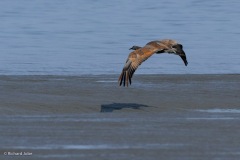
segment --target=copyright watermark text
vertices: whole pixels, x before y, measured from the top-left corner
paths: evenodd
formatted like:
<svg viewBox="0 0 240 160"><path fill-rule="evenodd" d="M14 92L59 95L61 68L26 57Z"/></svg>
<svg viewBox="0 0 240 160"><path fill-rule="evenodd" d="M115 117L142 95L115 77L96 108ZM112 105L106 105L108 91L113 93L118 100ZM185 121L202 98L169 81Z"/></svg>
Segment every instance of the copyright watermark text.
<svg viewBox="0 0 240 160"><path fill-rule="evenodd" d="M12 152L7 151L7 152L2 153L6 156L31 156L34 154L31 152L22 151L20 152L14 152L10 151Z"/></svg>

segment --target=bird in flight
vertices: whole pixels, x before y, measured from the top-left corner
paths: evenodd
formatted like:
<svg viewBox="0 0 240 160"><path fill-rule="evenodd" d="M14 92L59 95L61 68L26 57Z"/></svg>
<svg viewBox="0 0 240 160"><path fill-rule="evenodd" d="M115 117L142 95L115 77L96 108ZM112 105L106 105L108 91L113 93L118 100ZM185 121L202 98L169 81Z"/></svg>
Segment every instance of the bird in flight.
<svg viewBox="0 0 240 160"><path fill-rule="evenodd" d="M169 39L165 39L163 40L158 40L152 41L148 43L143 47L135 46L131 47L130 50L135 50L130 53L124 66L121 74L118 79L119 85L120 87L123 83L123 86L130 84L131 86L131 80L134 73L138 67L139 66L146 60L155 53L157 54L166 53L172 54L179 55L183 61L186 67L188 64L187 59L184 51L183 50L183 46L179 43L178 43L174 40Z"/></svg>

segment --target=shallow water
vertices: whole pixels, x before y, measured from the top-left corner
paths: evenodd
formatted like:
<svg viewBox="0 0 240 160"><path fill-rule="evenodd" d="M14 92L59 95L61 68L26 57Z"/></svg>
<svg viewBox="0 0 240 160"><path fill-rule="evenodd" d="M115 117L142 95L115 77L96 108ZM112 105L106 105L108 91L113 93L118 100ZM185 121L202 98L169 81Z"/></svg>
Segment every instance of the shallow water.
<svg viewBox="0 0 240 160"><path fill-rule="evenodd" d="M119 159L137 159L141 160L172 159L200 160L204 159L240 160L239 148L240 130L239 126L240 120L240 103L239 92L240 75L189 75L137 75L131 87L127 88L118 87L116 81L117 75L83 76L0 76L0 115L0 159L36 160L40 159L63 160L81 159L94 160Z"/></svg>
<svg viewBox="0 0 240 160"><path fill-rule="evenodd" d="M0 146L0 158L35 159L97 159L126 159L130 158L148 160L159 159L177 159L182 156L185 159L217 159L221 160L226 159L239 159L240 154L239 149L239 136L240 131L238 125L240 121L239 113L212 113L199 111L193 109L183 112L165 112L153 113L149 112L141 113L130 113L126 112L109 114L110 113L101 113L61 115L54 115L12 116L4 116L0 118L2 124L0 128L1 134L0 141L5 146ZM29 154L24 156L18 155L22 153Z"/></svg>
<svg viewBox="0 0 240 160"><path fill-rule="evenodd" d="M177 40L183 44L189 62L189 66L185 67L179 57L171 55L155 55L143 64L136 73L142 74L151 73L159 74L164 73L240 73L239 63L240 57L238 44L240 41L240 21L238 20L240 15L240 4L238 0L220 1L215 0L211 1L185 0L181 1L153 0L147 1L143 0L121 1L122 2L104 0L100 1L88 0L77 1L73 0L67 1L63 0L39 1L24 0L20 3L16 0L0 2L0 22L1 20L0 33L0 74L8 74L12 75L19 74L52 74L67 75L71 74L75 75L92 74L119 74L129 53L129 48L133 45L140 45L142 46L151 40L167 38L172 38Z"/></svg>

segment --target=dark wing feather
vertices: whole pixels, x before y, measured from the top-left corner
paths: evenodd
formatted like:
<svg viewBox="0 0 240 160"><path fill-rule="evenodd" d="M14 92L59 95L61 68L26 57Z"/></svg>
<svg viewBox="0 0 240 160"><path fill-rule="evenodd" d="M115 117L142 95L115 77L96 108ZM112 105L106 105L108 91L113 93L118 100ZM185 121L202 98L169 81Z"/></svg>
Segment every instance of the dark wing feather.
<svg viewBox="0 0 240 160"><path fill-rule="evenodd" d="M188 63L186 55L183 49L183 46L181 44L177 44L173 46L172 47L177 49L177 53L181 58L183 61L186 67L188 64Z"/></svg>
<svg viewBox="0 0 240 160"><path fill-rule="evenodd" d="M186 55L180 55L180 56L183 61L186 67L188 65L188 61L187 60Z"/></svg>

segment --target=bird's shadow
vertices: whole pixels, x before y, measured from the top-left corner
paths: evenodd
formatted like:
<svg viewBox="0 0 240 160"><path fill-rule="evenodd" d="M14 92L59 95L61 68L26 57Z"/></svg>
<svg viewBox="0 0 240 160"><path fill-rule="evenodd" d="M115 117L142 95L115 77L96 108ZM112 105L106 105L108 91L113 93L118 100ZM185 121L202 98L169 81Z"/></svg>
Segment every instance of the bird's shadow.
<svg viewBox="0 0 240 160"><path fill-rule="evenodd" d="M149 107L151 106L141 104L133 103L114 103L110 104L103 104L102 103L100 112L113 112L115 110L128 109L126 108L131 109L140 109L144 107Z"/></svg>

